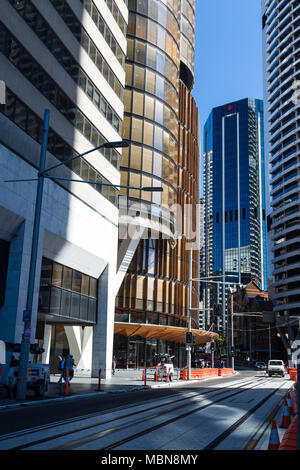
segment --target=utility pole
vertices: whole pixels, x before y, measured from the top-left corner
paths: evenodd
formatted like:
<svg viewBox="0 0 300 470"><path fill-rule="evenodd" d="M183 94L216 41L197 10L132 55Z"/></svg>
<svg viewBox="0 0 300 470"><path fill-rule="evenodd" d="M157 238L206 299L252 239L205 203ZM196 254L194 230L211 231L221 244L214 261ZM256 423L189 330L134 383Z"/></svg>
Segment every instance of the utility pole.
<svg viewBox="0 0 300 470"><path fill-rule="evenodd" d="M35 278L38 249L38 247L41 213L43 192L44 180L44 175L47 147L50 111L46 109L44 113L43 131L38 178L37 190L33 231L32 243L28 284L27 291L26 312L25 310L23 319L24 323L24 330L21 343L20 360L17 387L17 391L16 398L20 400L25 399L26 393L26 379L30 348L31 326L31 321L33 302Z"/></svg>

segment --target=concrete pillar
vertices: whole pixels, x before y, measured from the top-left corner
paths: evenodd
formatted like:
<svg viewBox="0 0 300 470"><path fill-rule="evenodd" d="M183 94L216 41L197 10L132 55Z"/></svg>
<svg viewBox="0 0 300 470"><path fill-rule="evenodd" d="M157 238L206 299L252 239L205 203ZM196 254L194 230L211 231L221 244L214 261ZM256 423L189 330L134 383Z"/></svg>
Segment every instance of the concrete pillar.
<svg viewBox="0 0 300 470"><path fill-rule="evenodd" d="M64 326L69 345L70 353L73 355L75 364L76 375L85 375L91 376L92 362L92 353L93 327L69 326Z"/></svg>
<svg viewBox="0 0 300 470"><path fill-rule="evenodd" d="M5 341L20 343L24 329L23 316L23 311L26 307L27 292L32 240L32 223L29 221L24 221L19 226L14 234L10 239L9 255L5 299L4 305L0 309L0 338ZM38 301L40 280L40 275L42 254L43 232L41 229L40 236L38 258L35 281L33 306L31 322L31 343L34 343L37 318Z"/></svg>
<svg viewBox="0 0 300 470"><path fill-rule="evenodd" d="M110 378L111 376L113 346L114 324L115 300L115 289L114 285L115 275L111 274L111 278L109 275L109 265L107 265L100 278L98 284L98 313L97 323L93 329L92 367L92 377L98 377L99 369L101 369L103 378Z"/></svg>
<svg viewBox="0 0 300 470"><path fill-rule="evenodd" d="M45 351L42 355L42 363L45 364L49 364L50 356L51 339L52 335L52 325L45 324L44 333L44 340L43 347L45 350Z"/></svg>

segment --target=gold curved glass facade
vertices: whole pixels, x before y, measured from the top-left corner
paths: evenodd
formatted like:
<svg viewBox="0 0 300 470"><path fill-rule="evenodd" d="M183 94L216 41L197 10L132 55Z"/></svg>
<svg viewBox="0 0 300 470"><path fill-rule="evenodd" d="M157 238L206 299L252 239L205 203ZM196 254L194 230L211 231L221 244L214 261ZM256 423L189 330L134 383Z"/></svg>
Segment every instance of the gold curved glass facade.
<svg viewBox="0 0 300 470"><path fill-rule="evenodd" d="M195 0L181 0L181 51L180 58L193 74L194 72L194 56L195 34L195 29L194 25L195 19Z"/></svg>
<svg viewBox="0 0 300 470"><path fill-rule="evenodd" d="M129 21L127 34L128 48L126 60L126 87L124 93L124 105L123 138L129 140L131 146L123 151L121 162L121 184L133 186L162 186L163 193L147 192L123 188L120 193L131 201L149 204L153 213L153 205L167 218L172 218L171 206L178 203L183 210L179 224L183 229L174 246L159 233L156 239L141 239L116 299L115 322L166 325L187 328L189 293L188 285L189 275L190 251L186 249L184 204L192 205L192 230L196 232L196 214L199 197L199 185L198 110L190 92L190 86L181 81L181 1L162 1L156 0L140 1L132 0L128 3L129 11ZM185 347L158 339L137 337L128 339L116 333L114 347L115 355L121 366L132 362L131 354L135 356L136 365L152 363L149 351L172 352L178 359L177 365L185 365ZM193 278L198 277L198 251L193 251ZM194 307L199 303L197 283L193 286L192 303ZM192 328L198 328L198 320L196 312L192 317ZM190 6L189 19L195 13Z"/></svg>
<svg viewBox="0 0 300 470"><path fill-rule="evenodd" d="M123 151L121 162L121 184L138 187L145 186L156 186L164 188L162 193L142 192L138 190L121 189L121 195L126 196L131 200L157 204L165 214L176 201L177 179L178 112L179 100L178 92L180 68L180 26L178 20L179 2L145 1L134 0L129 2L129 21L127 33L126 82L126 88L124 94L124 107L123 138L130 141L130 147Z"/></svg>

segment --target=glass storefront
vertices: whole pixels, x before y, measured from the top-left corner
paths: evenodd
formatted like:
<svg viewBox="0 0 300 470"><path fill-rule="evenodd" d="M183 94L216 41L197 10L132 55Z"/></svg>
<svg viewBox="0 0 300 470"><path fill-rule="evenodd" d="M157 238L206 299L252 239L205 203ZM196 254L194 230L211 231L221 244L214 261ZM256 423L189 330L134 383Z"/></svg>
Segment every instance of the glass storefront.
<svg viewBox="0 0 300 470"><path fill-rule="evenodd" d="M158 340L154 338L143 338L139 336L135 336L127 337L120 334L114 334L114 355L116 358L117 364L117 368L123 369L130 368L136 369L144 367L151 367L155 365L154 354L157 353L167 353L175 356L173 360L175 367L181 368L186 366L186 354L185 345L180 344L163 340Z"/></svg>

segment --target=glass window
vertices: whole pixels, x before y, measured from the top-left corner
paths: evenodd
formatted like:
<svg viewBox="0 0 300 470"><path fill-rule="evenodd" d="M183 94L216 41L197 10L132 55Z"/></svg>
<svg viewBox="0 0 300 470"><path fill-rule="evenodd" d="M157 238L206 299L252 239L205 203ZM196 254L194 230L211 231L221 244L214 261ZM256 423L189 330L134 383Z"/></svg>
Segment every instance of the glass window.
<svg viewBox="0 0 300 470"><path fill-rule="evenodd" d="M137 16L136 19L136 36L143 39L146 39L147 28L147 24L146 19L140 16Z"/></svg>
<svg viewBox="0 0 300 470"><path fill-rule="evenodd" d="M131 113L131 107L132 91L128 89L125 89L124 92L124 111L130 113Z"/></svg>
<svg viewBox="0 0 300 470"><path fill-rule="evenodd" d="M70 292L66 290L62 290L61 293L61 307L60 314L66 317L69 317L71 312L71 292Z"/></svg>
<svg viewBox="0 0 300 470"><path fill-rule="evenodd" d="M155 69L156 69L156 52L157 52L155 48L151 46L148 46L147 53L147 65L152 68Z"/></svg>
<svg viewBox="0 0 300 470"><path fill-rule="evenodd" d="M86 119L85 118L84 134L87 139L90 140L91 136L91 126L90 122Z"/></svg>
<svg viewBox="0 0 300 470"><path fill-rule="evenodd" d="M140 89L144 89L145 73L145 69L141 67L135 66L134 71L134 85L135 87Z"/></svg>
<svg viewBox="0 0 300 470"><path fill-rule="evenodd" d="M143 124L142 120L134 118L132 120L132 139L133 141L142 142L142 124Z"/></svg>
<svg viewBox="0 0 300 470"><path fill-rule="evenodd" d="M82 296L81 295L80 302L80 319L83 320L88 320L88 305L89 301L88 297Z"/></svg>
<svg viewBox="0 0 300 470"><path fill-rule="evenodd" d="M88 320L92 322L96 322L96 304L97 306L96 300L89 298L88 311Z"/></svg>
<svg viewBox="0 0 300 470"><path fill-rule="evenodd" d="M91 42L90 41L90 46L89 55L90 57L95 64L96 61L96 49L95 45Z"/></svg>
<svg viewBox="0 0 300 470"><path fill-rule="evenodd" d="M96 58L96 62L97 68L98 68L101 73L102 71L103 63L103 59L101 54L97 52Z"/></svg>
<svg viewBox="0 0 300 470"><path fill-rule="evenodd" d="M64 266L63 271L63 288L71 290L72 280L72 270L69 268Z"/></svg>
<svg viewBox="0 0 300 470"><path fill-rule="evenodd" d="M152 151L149 149L144 148L143 153L143 171L147 172L148 173L152 173Z"/></svg>
<svg viewBox="0 0 300 470"><path fill-rule="evenodd" d="M155 126L154 141L154 146L157 150L161 150L162 152L163 142L163 133L162 129L157 126Z"/></svg>
<svg viewBox="0 0 300 470"><path fill-rule="evenodd" d="M139 63L146 64L146 46L145 44L140 42L141 41L136 41L135 46L136 44L135 53L135 60Z"/></svg>
<svg viewBox="0 0 300 470"><path fill-rule="evenodd" d="M53 269L52 280L52 284L57 287L61 287L62 283L62 270L63 266L59 264L55 263L53 263Z"/></svg>
<svg viewBox="0 0 300 470"><path fill-rule="evenodd" d="M133 66L130 64L126 64L125 66L126 78L125 82L126 86L132 86L132 82Z"/></svg>
<svg viewBox="0 0 300 470"><path fill-rule="evenodd" d="M148 20L148 42L153 43L151 44L156 44L156 33L157 29L156 27L156 23L150 20Z"/></svg>
<svg viewBox="0 0 300 470"><path fill-rule="evenodd" d="M89 176L89 168L87 164L83 161L82 160L81 167L81 176L83 180L88 180Z"/></svg>
<svg viewBox="0 0 300 470"><path fill-rule="evenodd" d="M152 147L153 145L153 124L146 122L144 124L144 144Z"/></svg>
<svg viewBox="0 0 300 470"><path fill-rule="evenodd" d="M145 98L145 117L151 120L155 119L154 118L154 100L153 98L146 95Z"/></svg>
<svg viewBox="0 0 300 470"><path fill-rule="evenodd" d="M134 169L140 170L141 168L141 147L134 145L132 145L131 148L131 160L130 167Z"/></svg>
<svg viewBox="0 0 300 470"><path fill-rule="evenodd" d="M162 157L160 154L156 153L154 153L153 168L153 174L161 178L162 176Z"/></svg>
<svg viewBox="0 0 300 470"><path fill-rule="evenodd" d="M130 186L135 188L139 188L140 186L140 174L136 173L130 172L129 177L130 175L129 184ZM132 197L136 198L140 198L140 193L141 191L137 189L130 189L129 192L129 196Z"/></svg>
<svg viewBox="0 0 300 470"><path fill-rule="evenodd" d="M90 278L90 288L89 295L92 297L97 298L97 280L94 278Z"/></svg>
<svg viewBox="0 0 300 470"><path fill-rule="evenodd" d="M88 80L87 83L87 93L90 98L93 99L93 88L94 88L92 83Z"/></svg>
<svg viewBox="0 0 300 470"><path fill-rule="evenodd" d="M72 292L71 297L71 312L70 316L74 318L79 318L80 316L80 295Z"/></svg>
<svg viewBox="0 0 300 470"><path fill-rule="evenodd" d="M146 91L152 94L155 94L155 74L152 72L148 70L146 72Z"/></svg>
<svg viewBox="0 0 300 470"><path fill-rule="evenodd" d="M82 44L82 46L86 51L88 54L89 46L89 38L86 32L84 31L82 31L81 46Z"/></svg>
<svg viewBox="0 0 300 470"><path fill-rule="evenodd" d="M136 114L143 116L144 110L144 94L137 92L134 91L133 96L133 113Z"/></svg>
<svg viewBox="0 0 300 470"><path fill-rule="evenodd" d="M57 315L60 313L61 305L61 292L63 292L59 289L52 287L51 289L50 304L50 308L49 312Z"/></svg>
<svg viewBox="0 0 300 470"><path fill-rule="evenodd" d="M130 141L131 125L131 121L130 117L126 116L125 115L123 119L122 130L123 138L125 139L129 139Z"/></svg>

